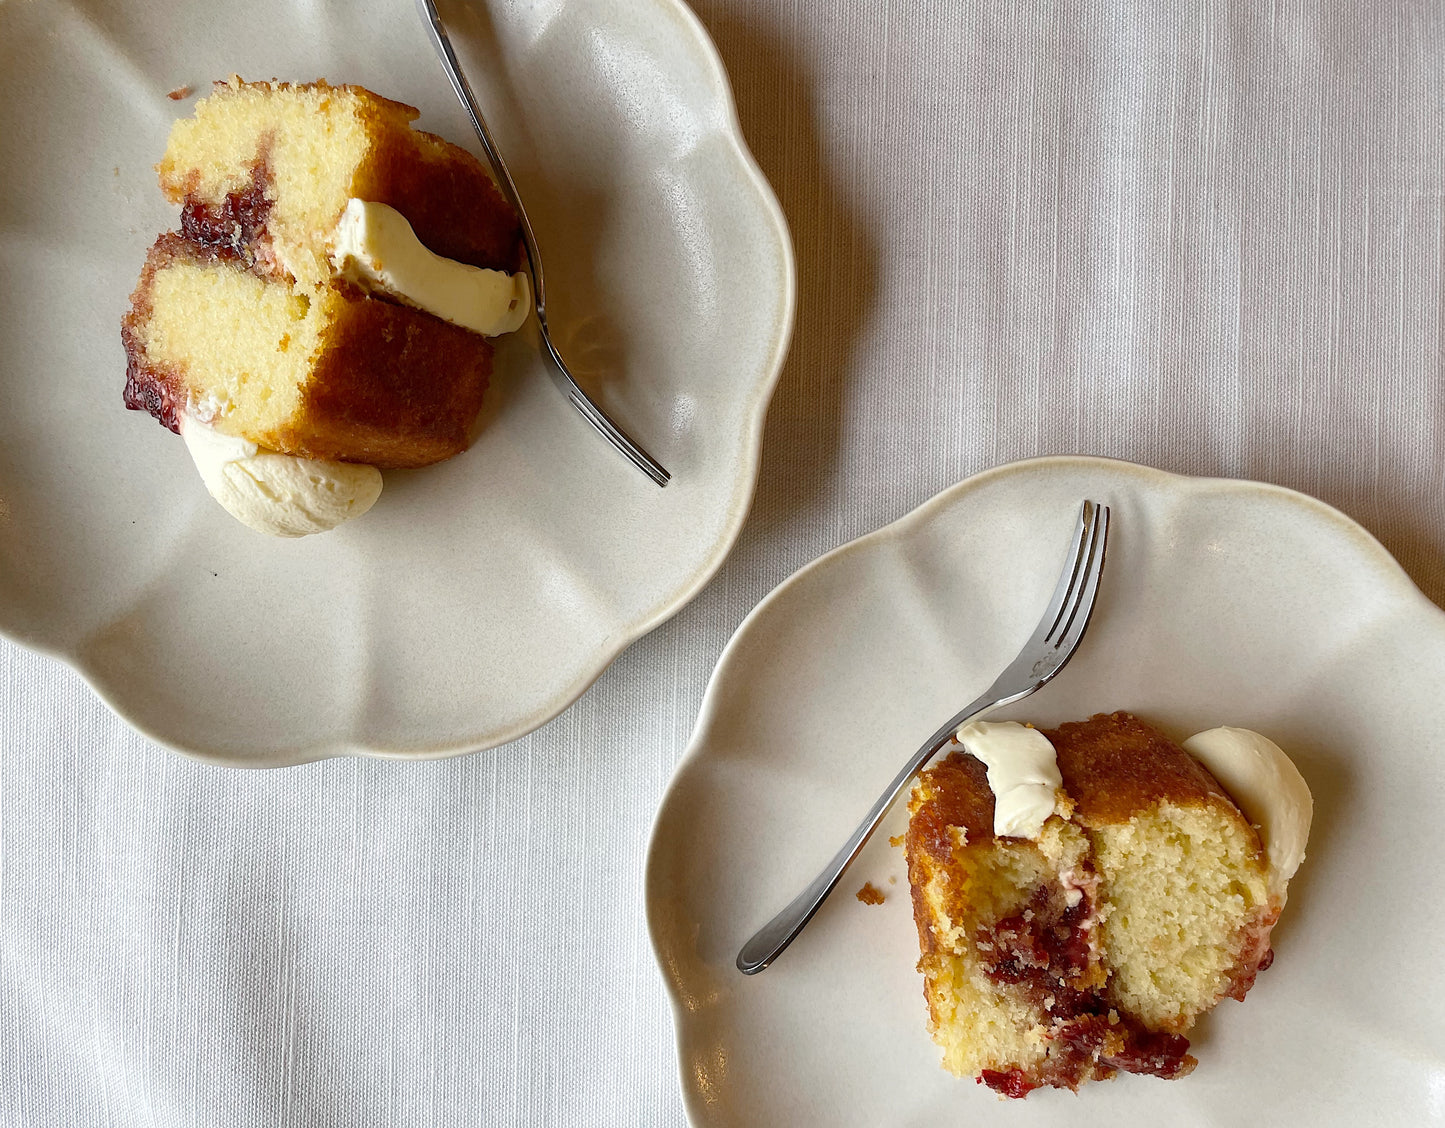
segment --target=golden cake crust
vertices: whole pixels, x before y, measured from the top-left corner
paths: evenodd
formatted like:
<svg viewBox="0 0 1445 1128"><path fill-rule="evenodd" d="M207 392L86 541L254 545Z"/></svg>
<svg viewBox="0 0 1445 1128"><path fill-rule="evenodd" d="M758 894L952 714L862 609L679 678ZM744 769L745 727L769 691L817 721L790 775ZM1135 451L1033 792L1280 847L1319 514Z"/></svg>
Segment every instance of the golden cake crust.
<svg viewBox="0 0 1445 1128"><path fill-rule="evenodd" d="M148 411L174 432L189 405L202 404L200 420L273 450L303 457L367 463L384 469L425 466L465 450L489 380L493 347L487 339L406 305L365 294L334 277L326 242L349 197L389 205L406 217L422 243L435 253L480 268L515 271L520 263L520 223L479 161L464 149L411 127L418 110L351 84L248 82L232 77L174 126L157 174L166 197L182 205L180 232L160 236L149 253L121 330L127 354L126 407ZM158 298L157 278L177 264L200 265L206 274L184 276L217 294L224 288L245 298L233 317L198 321L189 292L177 294L182 273L170 274L165 298ZM292 298L306 314L289 320L281 306ZM226 351L206 343L234 338L238 344ZM304 321L304 343L287 329Z"/></svg>
<svg viewBox="0 0 1445 1128"><path fill-rule="evenodd" d="M1096 715L1085 721L1070 722L1043 733L1054 746L1065 789L1074 800L1082 821L1092 825L1127 822L1140 810L1165 801L1181 806L1218 805L1234 813L1233 802L1201 764L1173 741L1127 712Z"/></svg>
<svg viewBox="0 0 1445 1128"><path fill-rule="evenodd" d="M374 184L357 186L371 193L357 197L389 205L406 216L421 242L436 254L482 268L516 272L521 264L520 224L486 170L470 153L432 134L409 129L403 133L390 130L375 154Z"/></svg>
<svg viewBox="0 0 1445 1128"><path fill-rule="evenodd" d="M994 796L988 784L984 765L972 756L955 751L931 768L923 779L918 806L909 824L907 835L911 848L941 859L950 858L954 844L953 827L963 828L970 842L993 836Z"/></svg>
<svg viewBox="0 0 1445 1128"><path fill-rule="evenodd" d="M311 458L363 462L385 469L426 466L457 454L468 446L468 431L481 406L491 371L492 347L487 339L413 308L358 295L346 305L347 316L332 324L295 421L276 436L277 449Z"/></svg>

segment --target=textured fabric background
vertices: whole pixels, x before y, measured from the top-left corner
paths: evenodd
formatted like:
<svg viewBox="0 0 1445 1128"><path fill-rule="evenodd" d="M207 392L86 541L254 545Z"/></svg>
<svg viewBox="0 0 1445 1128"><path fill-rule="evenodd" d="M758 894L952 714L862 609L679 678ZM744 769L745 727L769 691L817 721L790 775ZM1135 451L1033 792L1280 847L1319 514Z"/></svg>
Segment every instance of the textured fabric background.
<svg viewBox="0 0 1445 1128"><path fill-rule="evenodd" d="M673 1125L682 1120L668 1011L647 944L640 887L649 822L687 737L710 669L732 629L761 596L808 559L896 517L970 472L1051 451L1106 454L1188 473L1253 477L1302 489L1342 508L1379 536L1435 601L1445 598L1445 424L1442 414L1442 100L1445 83L1445 8L1436 3L976 3L861 0L714 0L698 5L732 73L744 128L793 225L802 295L795 345L770 417L756 508L727 567L687 610L629 650L575 707L536 734L495 751L441 764L334 762L270 773L239 773L184 762L131 734L64 668L0 643L0 1125Z"/></svg>

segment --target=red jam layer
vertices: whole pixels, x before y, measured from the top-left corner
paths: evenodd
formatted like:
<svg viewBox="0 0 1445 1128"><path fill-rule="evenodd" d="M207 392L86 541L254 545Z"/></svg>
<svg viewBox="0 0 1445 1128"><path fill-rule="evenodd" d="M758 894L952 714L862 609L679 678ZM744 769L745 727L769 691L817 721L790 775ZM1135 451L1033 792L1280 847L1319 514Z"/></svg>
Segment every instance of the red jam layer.
<svg viewBox="0 0 1445 1128"><path fill-rule="evenodd" d="M1007 1071L984 1070L976 1081L1007 1097L1021 1099L1040 1086L1030 1081L1023 1070L1015 1068Z"/></svg>
<svg viewBox="0 0 1445 1128"><path fill-rule="evenodd" d="M1045 1015L1052 1032L1048 1057L1034 1074L1019 1069L983 1071L977 1080L1003 1095L1020 1098L1041 1085L1074 1089L1087 1079L1109 1077L1119 1070L1171 1079L1188 1073L1195 1063L1187 1056L1188 1040L1182 1036L1149 1031L1131 1016L1111 1015L1112 1007L1098 990L1078 988L1088 969L1094 903L1087 889L1077 904L1058 909L1059 893L1040 888L1024 913L1001 920L975 938L975 949L990 961L985 971L993 981L1018 988L1036 1009Z"/></svg>
<svg viewBox="0 0 1445 1128"><path fill-rule="evenodd" d="M126 409L146 411L174 433L180 434L179 413L184 405L179 400L173 383L165 380L142 361L140 349L133 345L129 333L123 333L127 355L126 381L123 393L123 401Z"/></svg>
<svg viewBox="0 0 1445 1128"><path fill-rule="evenodd" d="M264 234L273 202L268 196L272 178L269 166L263 157L252 168L250 183L244 190L227 194L219 207L213 207L189 195L184 200L181 217L181 233L188 239L201 244L226 248L242 256Z"/></svg>

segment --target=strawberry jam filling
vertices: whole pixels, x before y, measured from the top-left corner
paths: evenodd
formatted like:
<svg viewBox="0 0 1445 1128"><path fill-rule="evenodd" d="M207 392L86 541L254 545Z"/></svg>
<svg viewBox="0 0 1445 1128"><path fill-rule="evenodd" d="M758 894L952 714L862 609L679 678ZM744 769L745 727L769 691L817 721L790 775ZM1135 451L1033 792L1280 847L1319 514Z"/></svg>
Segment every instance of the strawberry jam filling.
<svg viewBox="0 0 1445 1128"><path fill-rule="evenodd" d="M1070 905L1057 889L1040 888L1021 913L1000 920L975 937L975 949L985 961L989 978L1018 992L1042 1015L1050 1037L1047 1056L1037 1070L983 1070L977 1081L1006 1096L1020 1098L1041 1085L1074 1089L1085 1080L1109 1078L1119 1071L1173 1078L1189 1073L1196 1061L1187 1054L1188 1042L1183 1036L1150 1031L1132 1017L1118 1014L1089 979L1092 929L1097 918L1091 888L1079 889L1080 896Z"/></svg>
<svg viewBox="0 0 1445 1128"><path fill-rule="evenodd" d="M1030 1081L1023 1070L1017 1069L998 1071L985 1069L976 1080L976 1081L1005 1096L1013 1098L1024 1098L1034 1089L1040 1087L1035 1083Z"/></svg>
<svg viewBox="0 0 1445 1128"><path fill-rule="evenodd" d="M226 194L219 204L214 206L190 195L185 198L181 215L181 233L186 238L202 245L226 248L242 256L266 234L266 226L273 203L269 196L272 178L264 149L252 168L249 182L244 189Z"/></svg>
<svg viewBox="0 0 1445 1128"><path fill-rule="evenodd" d="M127 354L126 381L123 392L123 402L127 409L146 411L171 431L180 434L179 416L185 405L177 390L177 381L167 379L159 372L144 363L141 349L133 343L133 335L123 329L123 339Z"/></svg>

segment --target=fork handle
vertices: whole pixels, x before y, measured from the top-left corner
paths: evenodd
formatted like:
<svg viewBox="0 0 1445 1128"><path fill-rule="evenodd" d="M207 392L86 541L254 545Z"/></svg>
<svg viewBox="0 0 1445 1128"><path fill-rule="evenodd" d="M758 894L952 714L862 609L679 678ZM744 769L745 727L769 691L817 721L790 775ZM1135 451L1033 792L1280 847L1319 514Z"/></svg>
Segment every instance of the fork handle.
<svg viewBox="0 0 1445 1128"><path fill-rule="evenodd" d="M665 487L671 479L670 473L597 404L586 393L574 378L551 338L544 312L539 306L538 315L541 340L565 387L570 400L587 421L621 453L658 486Z"/></svg>
<svg viewBox="0 0 1445 1128"><path fill-rule="evenodd" d="M533 273L533 297L539 312L545 309L545 283L541 270L541 261L534 234L509 169L494 141L479 104L461 67L434 0L415 0L426 30L450 83L479 139L505 198L518 217L525 251Z"/></svg>
<svg viewBox="0 0 1445 1128"><path fill-rule="evenodd" d="M901 792L965 723L1009 701L1014 695L1001 699L991 686L989 691L965 708L936 732L903 768L871 808L861 823L838 852L806 888L754 935L740 950L736 962L738 970L749 975L762 971L789 946L822 905L883 819L886 813Z"/></svg>
<svg viewBox="0 0 1445 1128"><path fill-rule="evenodd" d="M575 379L552 341L546 315L545 279L537 240L510 172L491 134L476 98L462 70L434 0L417 0L417 6L430 39L448 77L479 139L505 198L519 218L524 252L531 272L533 297L541 339L566 389L569 399L595 429L657 485L665 487L671 479L670 473L588 396Z"/></svg>

